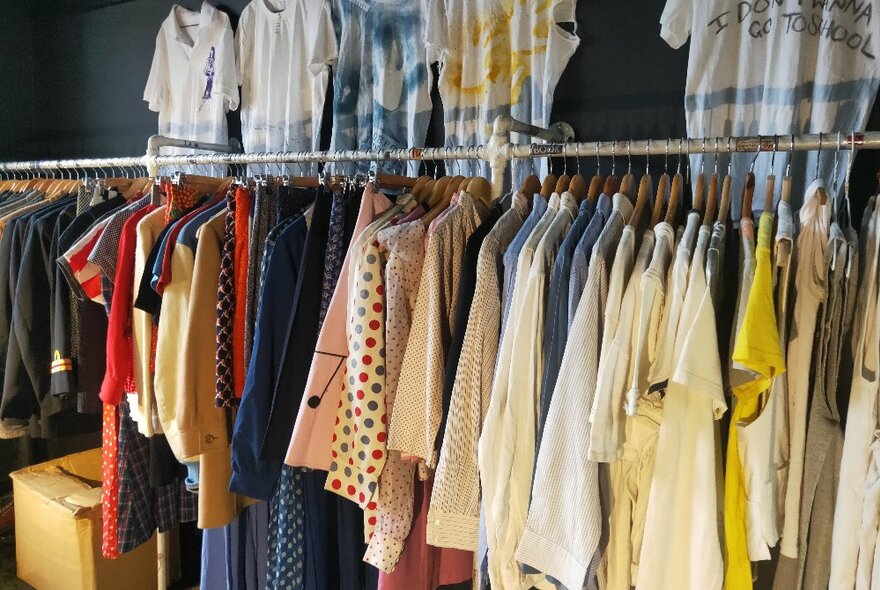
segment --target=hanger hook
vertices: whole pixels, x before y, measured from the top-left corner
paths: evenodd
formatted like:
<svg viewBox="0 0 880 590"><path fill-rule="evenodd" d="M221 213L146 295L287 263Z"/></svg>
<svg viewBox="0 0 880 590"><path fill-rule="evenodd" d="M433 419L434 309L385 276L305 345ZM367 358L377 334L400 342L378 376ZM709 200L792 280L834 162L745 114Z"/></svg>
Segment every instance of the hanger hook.
<svg viewBox="0 0 880 590"><path fill-rule="evenodd" d="M774 139L771 160L771 174L775 175L775 158L778 148L778 135L774 134L773 139Z"/></svg>
<svg viewBox="0 0 880 590"><path fill-rule="evenodd" d="M678 154L676 174L681 174L682 149L682 142L683 142L682 138L679 138L678 143Z"/></svg>
<svg viewBox="0 0 880 590"><path fill-rule="evenodd" d="M646 152L646 169L645 173L646 175L650 175L650 153L651 139L647 139Z"/></svg>
<svg viewBox="0 0 880 590"><path fill-rule="evenodd" d="M669 166L668 162L669 158L669 144L670 140L671 139L667 138L665 144L665 150L664 148L665 153L664 172L668 174Z"/></svg>
<svg viewBox="0 0 880 590"><path fill-rule="evenodd" d="M615 140L612 144L612 161L611 176L615 176L616 162L616 149L617 141Z"/></svg>
<svg viewBox="0 0 880 590"><path fill-rule="evenodd" d="M596 158L597 164L597 170L596 174L599 175L601 170L601 166L599 153L600 147L600 143L597 141L595 145Z"/></svg>
<svg viewBox="0 0 880 590"><path fill-rule="evenodd" d="M822 147L823 139L823 133L819 131L819 140L818 138L819 143L817 153L817 159L815 169L815 179L819 179L819 168L821 156Z"/></svg>
<svg viewBox="0 0 880 590"><path fill-rule="evenodd" d="M718 172L718 166L719 144L719 138L715 136L714 141L714 158L713 175L717 176Z"/></svg>
<svg viewBox="0 0 880 590"><path fill-rule="evenodd" d="M575 155L576 171L576 175L580 175L581 173L580 163L579 158L579 149L580 143L578 142L576 143L575 144Z"/></svg>
<svg viewBox="0 0 880 590"><path fill-rule="evenodd" d="M847 210L847 216L848 222L851 222L850 199L850 178L855 156L855 129L853 129L850 136L850 153L847 165L844 192L844 200Z"/></svg>
<svg viewBox="0 0 880 590"><path fill-rule="evenodd" d="M631 174L631 149L632 141L630 138L627 142L627 174Z"/></svg>
<svg viewBox="0 0 880 590"><path fill-rule="evenodd" d="M793 159L794 155L794 138L795 138L794 134L790 134L790 152L787 163L785 171L785 176L790 176L791 170L791 163Z"/></svg>
<svg viewBox="0 0 880 590"><path fill-rule="evenodd" d="M758 148L750 164L749 173L753 173L756 161L760 154L762 150L762 136L758 135Z"/></svg>
<svg viewBox="0 0 880 590"><path fill-rule="evenodd" d="M704 136L702 139L701 149L700 166L700 176L704 175L704 161L705 157L706 139Z"/></svg>
<svg viewBox="0 0 880 590"><path fill-rule="evenodd" d="M839 157L841 146L841 134L838 130L837 135L837 140L835 153L833 166L833 170L831 182L836 182L838 170Z"/></svg>

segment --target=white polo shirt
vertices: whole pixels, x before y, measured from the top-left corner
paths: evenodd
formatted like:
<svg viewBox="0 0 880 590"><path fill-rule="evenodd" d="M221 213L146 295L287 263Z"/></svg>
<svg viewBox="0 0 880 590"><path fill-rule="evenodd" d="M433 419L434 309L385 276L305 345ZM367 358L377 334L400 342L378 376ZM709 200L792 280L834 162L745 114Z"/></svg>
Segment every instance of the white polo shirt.
<svg viewBox="0 0 880 590"><path fill-rule="evenodd" d="M184 139L225 144L227 140L226 112L238 108L239 96L236 82L233 38L229 17L204 1L199 12L191 11L175 4L157 34L156 47L150 72L144 92L144 98L152 111L159 113L158 134ZM163 148L161 154L195 153L191 149ZM173 167L186 172L204 172L204 167Z"/></svg>

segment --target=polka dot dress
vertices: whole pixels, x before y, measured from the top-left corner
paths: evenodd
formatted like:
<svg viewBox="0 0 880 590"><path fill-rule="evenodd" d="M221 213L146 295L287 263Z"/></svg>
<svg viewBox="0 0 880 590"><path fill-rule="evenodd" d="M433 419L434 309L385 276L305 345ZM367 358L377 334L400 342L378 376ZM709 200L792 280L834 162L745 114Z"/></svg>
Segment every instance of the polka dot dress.
<svg viewBox="0 0 880 590"><path fill-rule="evenodd" d="M351 297L351 322L347 376L347 387L339 403L331 450L332 460L325 488L355 502L368 511L386 460L387 416L385 410L385 308L384 285L378 241L367 242L355 267L355 287ZM367 516L367 527L375 525L375 517Z"/></svg>
<svg viewBox="0 0 880 590"><path fill-rule="evenodd" d="M271 501L270 510L267 580L266 588L271 589L298 590L304 587L304 508L301 470L283 464L278 488Z"/></svg>
<svg viewBox="0 0 880 590"><path fill-rule="evenodd" d="M117 527L119 486L117 461L118 455L118 439L117 406L103 403L102 432L102 556L107 559L114 559L119 556L118 545L118 531Z"/></svg>

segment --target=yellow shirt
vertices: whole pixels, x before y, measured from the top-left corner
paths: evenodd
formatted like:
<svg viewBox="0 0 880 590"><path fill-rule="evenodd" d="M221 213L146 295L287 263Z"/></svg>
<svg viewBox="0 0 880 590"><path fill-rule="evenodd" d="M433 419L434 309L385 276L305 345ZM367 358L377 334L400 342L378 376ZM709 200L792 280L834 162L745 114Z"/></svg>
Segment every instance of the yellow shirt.
<svg viewBox="0 0 880 590"><path fill-rule="evenodd" d="M725 553L725 590L752 589L752 580L746 533L747 513L743 468L739 456L736 424L743 422L749 423L757 417L761 408L760 394L768 390L773 379L785 370L783 353L777 329L774 298L771 255L774 215L764 211L760 219L756 250L756 270L742 324L736 338L732 359L757 372L754 379L736 386L731 390L737 399L730 424L727 450L724 507Z"/></svg>

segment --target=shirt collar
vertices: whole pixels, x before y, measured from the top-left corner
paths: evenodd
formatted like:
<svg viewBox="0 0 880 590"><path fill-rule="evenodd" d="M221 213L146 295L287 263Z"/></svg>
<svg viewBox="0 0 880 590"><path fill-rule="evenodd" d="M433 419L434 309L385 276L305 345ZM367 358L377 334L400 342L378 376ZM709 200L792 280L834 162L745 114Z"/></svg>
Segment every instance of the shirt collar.
<svg viewBox="0 0 880 590"><path fill-rule="evenodd" d="M621 193L615 193L612 199L612 204L613 210L620 213L625 221L628 220L633 211L633 206L628 197L627 197Z"/></svg>
<svg viewBox="0 0 880 590"><path fill-rule="evenodd" d="M605 193L601 193L599 197L596 207L596 211L602 214L603 218L607 218L611 211L612 205L611 199Z"/></svg>
<svg viewBox="0 0 880 590"><path fill-rule="evenodd" d="M199 13L197 28L194 33L190 34L186 31L181 21L182 13L192 13L178 4L174 5L168 18L169 25L172 34L175 40L193 49L198 45L202 32L206 30L213 20L216 9L206 1L202 3ZM194 44L190 46L190 38Z"/></svg>

